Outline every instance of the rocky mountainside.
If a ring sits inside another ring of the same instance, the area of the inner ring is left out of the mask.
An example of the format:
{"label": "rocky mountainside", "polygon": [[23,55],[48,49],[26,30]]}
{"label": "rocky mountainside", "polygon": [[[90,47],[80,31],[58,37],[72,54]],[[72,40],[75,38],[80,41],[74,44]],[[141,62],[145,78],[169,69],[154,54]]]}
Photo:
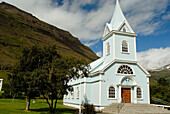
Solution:
{"label": "rocky mountainside", "polygon": [[152,71],[159,71],[166,70],[170,70],[170,64],[163,66],[161,68],[155,69],[150,70]]}
{"label": "rocky mountainside", "polygon": [[165,78],[169,83],[170,81],[170,64],[169,64],[167,65],[166,65],[160,68],[152,70],[149,71],[151,75],[151,79],[158,80],[160,78]]}
{"label": "rocky mountainside", "polygon": [[58,52],[64,55],[77,57],[78,58],[83,58],[89,60],[89,62],[94,60],[98,58],[94,52],[88,47],[82,44],[81,43],[78,39],[71,35],[68,31],[62,30],[54,26],[48,24],[42,21],[30,14],[19,9],[14,6],[11,5],[4,2],[0,4],[0,63],[1,69],[10,67],[16,63],[20,56],[23,48],[26,47],[30,47],[33,45],[38,44],[42,45],[51,44],[55,44],[57,47]]}

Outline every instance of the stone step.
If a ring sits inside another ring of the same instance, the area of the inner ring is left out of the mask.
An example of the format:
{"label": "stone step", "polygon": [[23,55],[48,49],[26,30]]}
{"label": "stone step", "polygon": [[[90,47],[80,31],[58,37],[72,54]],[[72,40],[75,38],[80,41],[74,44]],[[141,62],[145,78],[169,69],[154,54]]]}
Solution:
{"label": "stone step", "polygon": [[[170,114],[170,111],[165,109],[160,108],[162,107],[158,107],[148,104],[135,104],[125,103],[120,111],[119,114],[143,114],[143,113],[147,114],[145,113],[149,114],[147,113],[154,114],[158,114],[156,113],[163,114]],[[110,114],[118,114],[118,110],[117,106],[119,105],[118,103],[114,103],[110,105],[102,110],[102,113],[107,114],[105,113]]]}
{"label": "stone step", "polygon": [[152,105],[148,104],[124,104],[124,105],[120,111],[120,114],[138,114],[142,113],[140,114],[145,113],[152,113],[153,114],[158,113],[162,114],[160,113],[165,114],[163,113],[167,114],[165,113],[169,114],[168,113],[170,114],[170,111],[169,111],[165,109],[159,108],[161,107],[156,107]]}

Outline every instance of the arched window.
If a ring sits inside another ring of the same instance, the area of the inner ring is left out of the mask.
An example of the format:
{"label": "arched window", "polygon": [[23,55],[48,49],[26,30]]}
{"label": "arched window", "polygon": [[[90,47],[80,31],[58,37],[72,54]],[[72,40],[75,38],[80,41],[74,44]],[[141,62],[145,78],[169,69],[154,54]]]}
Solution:
{"label": "arched window", "polygon": [[109,93],[109,98],[115,98],[115,88],[112,86],[110,86],[109,88],[109,92],[108,95]]}
{"label": "arched window", "polygon": [[128,52],[128,46],[127,41],[123,40],[125,41],[122,41],[122,52]]}
{"label": "arched window", "polygon": [[117,73],[122,74],[133,74],[133,70],[127,65],[122,65],[118,68]]}
{"label": "arched window", "polygon": [[137,98],[142,98],[142,91],[140,87],[137,87]]}
{"label": "arched window", "polygon": [[77,87],[77,99],[79,99],[79,87]]}
{"label": "arched window", "polygon": [[107,55],[110,54],[110,45],[108,41],[107,43],[107,48],[106,46],[107,51]]}

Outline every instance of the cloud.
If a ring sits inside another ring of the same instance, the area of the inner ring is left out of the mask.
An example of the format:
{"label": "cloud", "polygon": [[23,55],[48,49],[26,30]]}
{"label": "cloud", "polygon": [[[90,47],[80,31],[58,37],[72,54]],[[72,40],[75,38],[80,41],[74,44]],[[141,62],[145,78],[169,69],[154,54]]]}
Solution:
{"label": "cloud", "polygon": [[168,0],[144,0],[146,1],[140,0],[123,0],[121,1],[122,5],[122,9],[126,12],[127,15],[126,16],[129,21],[130,25],[131,25],[135,32],[141,35],[149,35],[155,32],[155,31],[160,29],[162,27],[160,27],[163,23],[161,19],[161,18],[165,12],[168,5]]}
{"label": "cloud", "polygon": [[151,49],[150,49],[146,51],[137,53],[138,60],[141,65],[147,69],[152,69],[159,68],[165,65],[170,64],[170,47],[166,47],[168,48]]}
{"label": "cloud", "polygon": [[100,51],[96,53],[97,56],[102,57],[102,51]]}
{"label": "cloud", "polygon": [[87,42],[83,45],[85,45],[89,47],[94,45],[100,41],[98,40],[94,40],[94,41]]}
{"label": "cloud", "polygon": [[[73,35],[77,37],[82,41],[89,41],[99,39],[101,39],[102,35],[104,31],[104,26],[106,22],[110,22],[110,20],[112,16],[115,5],[115,1],[113,0],[64,0],[62,1],[62,5],[57,3],[52,0],[2,0],[4,1],[12,4],[20,8],[21,9],[33,14],[34,15],[40,19],[55,26],[68,31],[72,33]],[[159,19],[155,21],[155,18],[160,17],[164,13],[166,9],[168,4],[168,0],[121,0],[121,4],[120,2],[122,8],[125,13],[128,20],[133,29],[138,33],[142,35],[147,35],[151,34],[156,30],[162,25],[162,23]],[[82,7],[90,6],[94,6],[93,5],[97,7],[91,9],[88,11]]]}
{"label": "cloud", "polygon": [[170,20],[170,12],[169,12],[161,18],[164,20]]}

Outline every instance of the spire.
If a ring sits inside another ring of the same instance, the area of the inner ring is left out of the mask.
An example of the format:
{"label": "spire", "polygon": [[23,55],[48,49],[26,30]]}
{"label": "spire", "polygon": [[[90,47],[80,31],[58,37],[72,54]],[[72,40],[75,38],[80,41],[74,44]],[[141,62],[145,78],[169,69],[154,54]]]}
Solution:
{"label": "spire", "polygon": [[119,2],[119,0],[116,0],[116,4],[114,12],[111,20],[110,24],[112,28],[112,30],[118,30],[123,23],[124,23],[128,24],[126,25],[129,26],[130,31],[134,33],[134,32],[128,23],[121,9]]}

